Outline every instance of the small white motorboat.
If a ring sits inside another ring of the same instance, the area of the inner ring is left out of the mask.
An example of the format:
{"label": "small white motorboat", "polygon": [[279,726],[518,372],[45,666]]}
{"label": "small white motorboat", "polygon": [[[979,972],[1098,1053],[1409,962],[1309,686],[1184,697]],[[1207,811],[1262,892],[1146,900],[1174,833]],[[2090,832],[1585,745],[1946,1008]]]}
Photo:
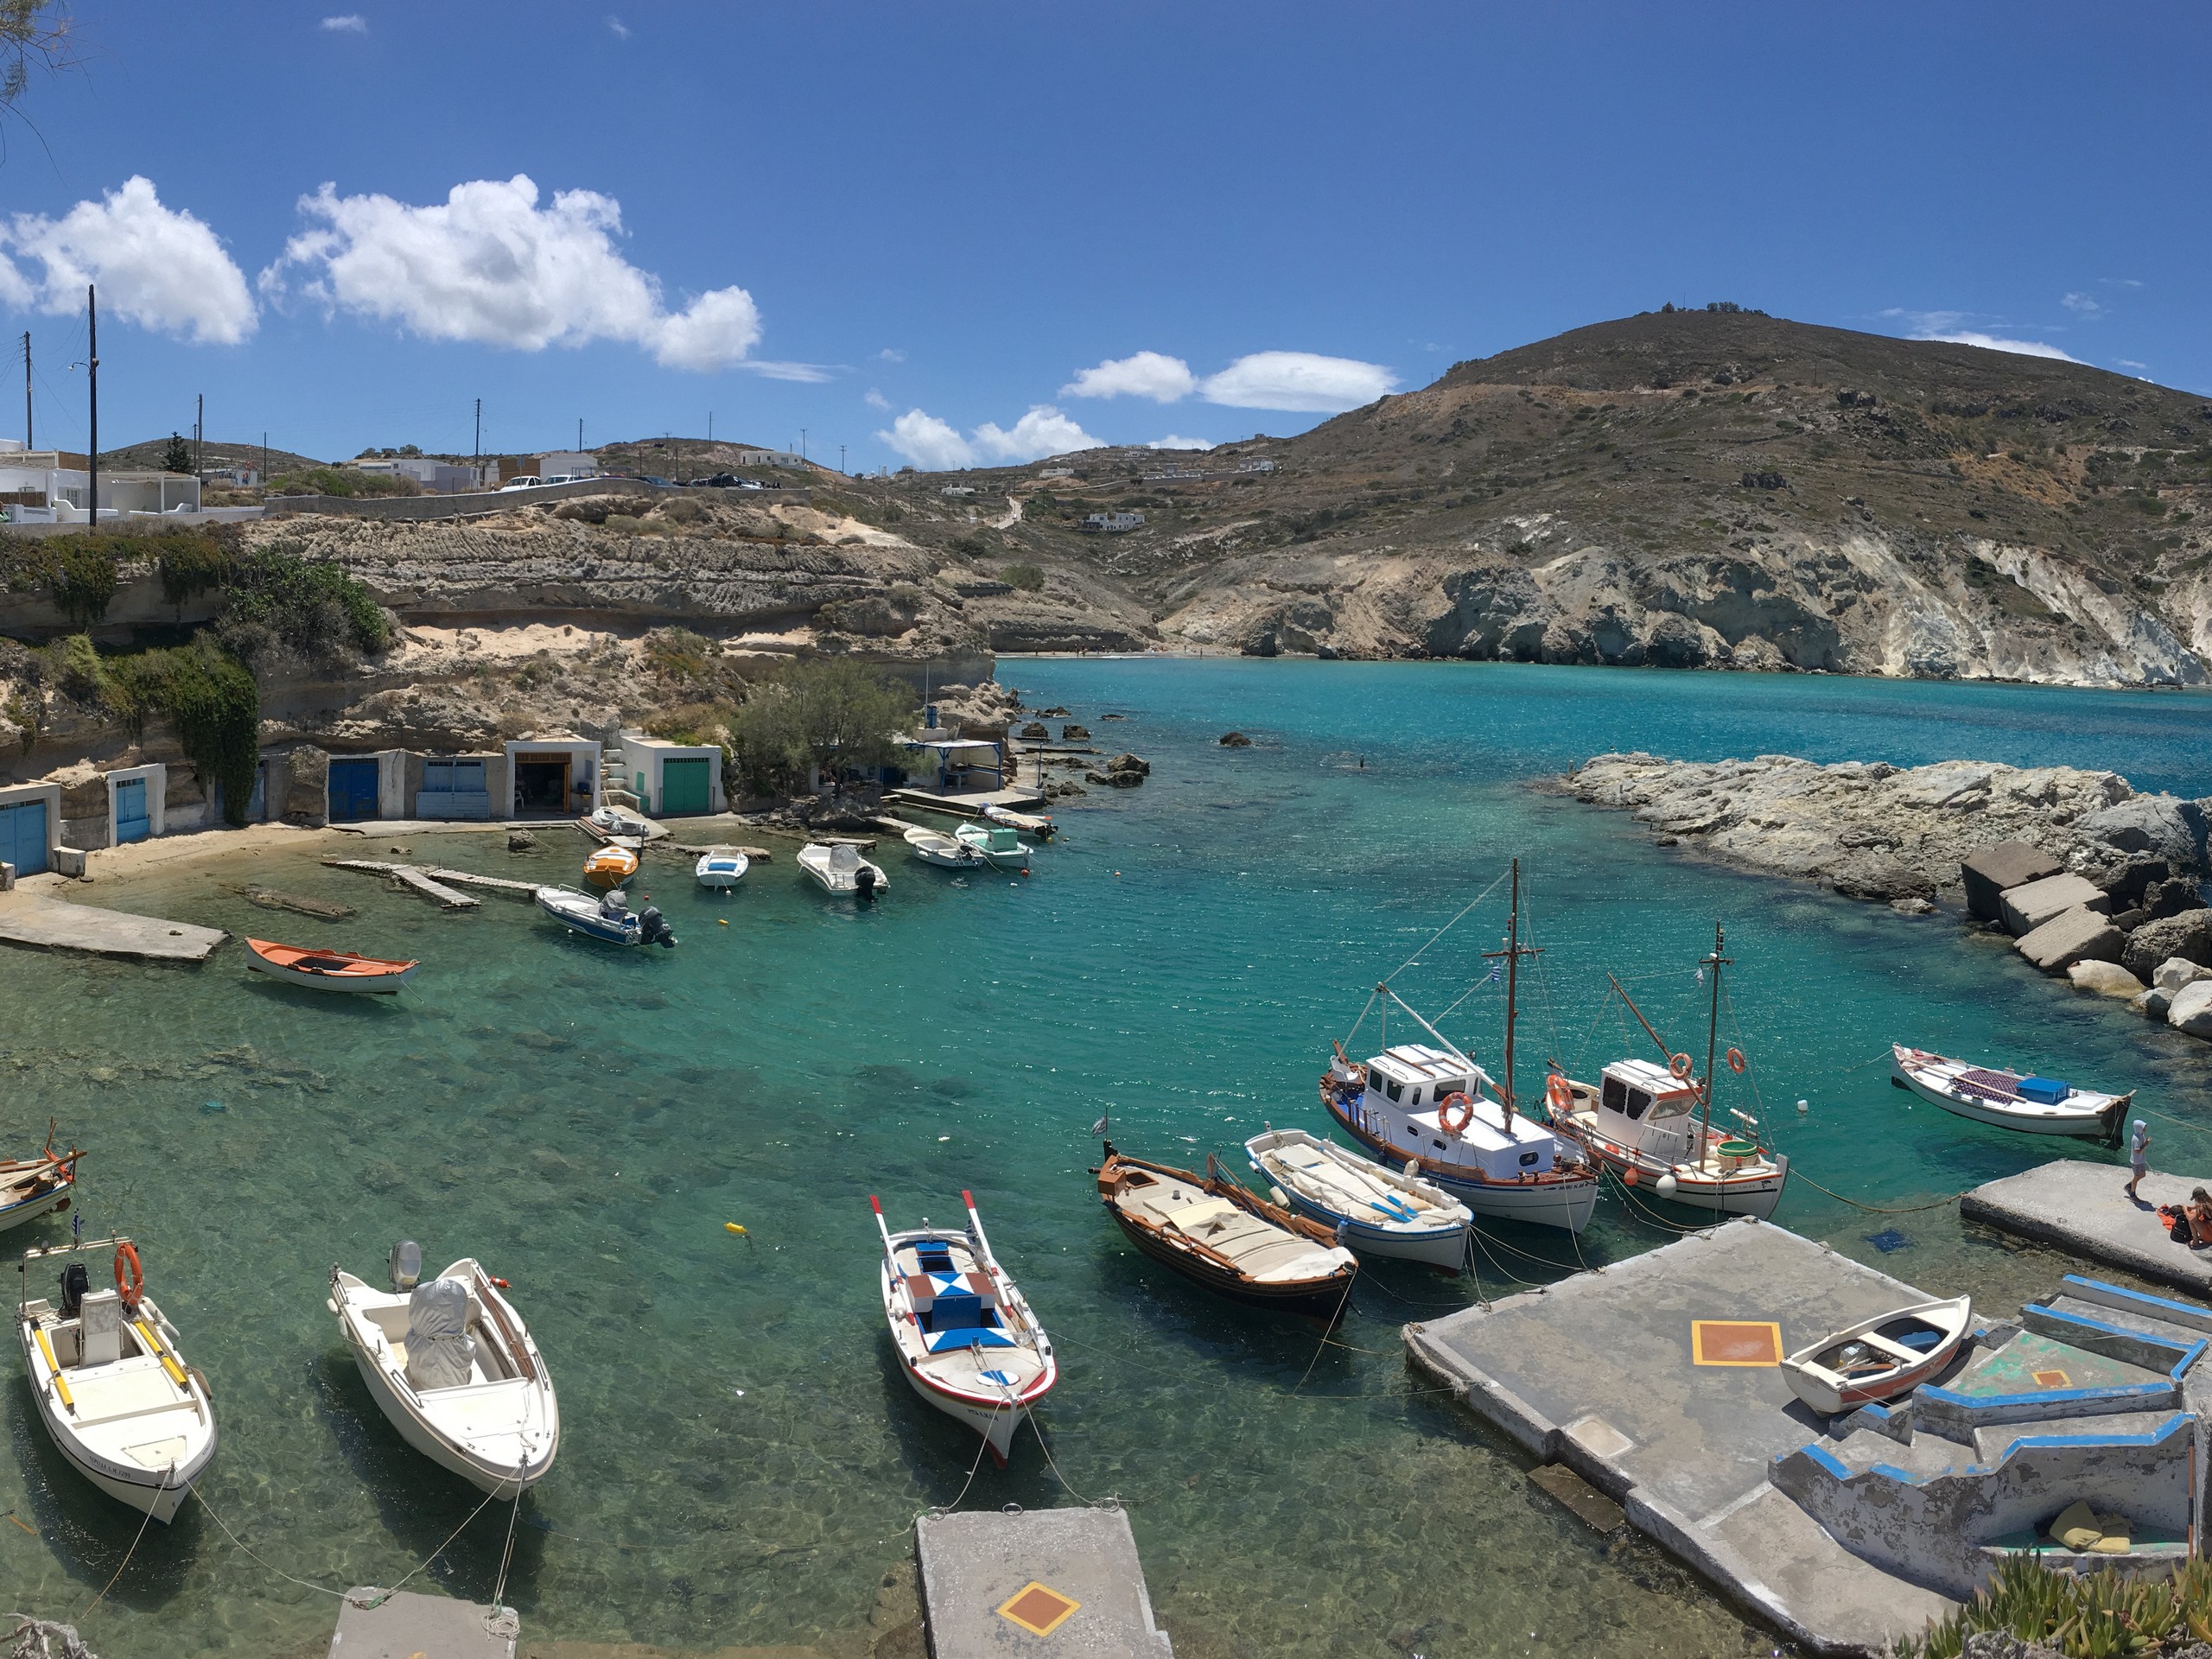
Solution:
{"label": "small white motorboat", "polygon": [[640,817],[611,806],[601,806],[585,817],[582,822],[588,830],[611,841],[620,839],[639,843],[653,836],[653,826]]}
{"label": "small white motorboat", "polygon": [[533,894],[538,907],[574,931],[617,945],[634,945],[658,943],[672,949],[677,939],[659,918],[658,910],[649,912],[651,925],[646,916],[628,911],[626,896],[618,890],[600,899],[574,889],[540,886]]}
{"label": "small white motorboat", "polygon": [[1020,839],[1018,830],[1001,823],[963,823],[956,827],[953,836],[962,843],[974,849],[996,868],[1026,869],[1034,849]]}
{"label": "small white motorboat", "polygon": [[695,876],[700,886],[711,888],[726,889],[735,887],[749,869],[749,861],[745,854],[728,849],[713,849],[701,855],[695,866]]}
{"label": "small white motorboat", "polygon": [[951,836],[919,826],[912,826],[904,831],[903,839],[915,855],[928,863],[944,868],[965,870],[985,867],[989,862],[980,851]]}
{"label": "small white motorboat", "polygon": [[800,868],[832,895],[857,896],[864,901],[888,890],[888,880],[880,868],[861,855],[858,849],[848,842],[829,843],[809,842],[796,857]]}
{"label": "small white motorboat", "polygon": [[[18,1309],[18,1332],[40,1416],[63,1457],[101,1491],[165,1524],[173,1519],[189,1487],[212,1462],[219,1436],[207,1381],[182,1359],[175,1326],[144,1292],[144,1277],[135,1246],[129,1238],[113,1237],[27,1251],[22,1262],[26,1290]],[[61,1263],[58,1304],[27,1295],[31,1268]],[[116,1288],[92,1290],[84,1258],[112,1249]]]}
{"label": "small white motorboat", "polygon": [[1334,1229],[1340,1243],[1362,1254],[1425,1262],[1457,1272],[1465,1261],[1472,1212],[1434,1183],[1370,1161],[1301,1129],[1268,1130],[1244,1143],[1253,1168],[1272,1183],[1274,1201]]}
{"label": "small white motorboat", "polygon": [[1014,1437],[1029,1413],[1057,1382],[1057,1365],[1051,1343],[1035,1313],[992,1254],[970,1196],[963,1192],[969,1226],[964,1230],[925,1227],[892,1234],[885,1223],[880,1201],[870,1196],[884,1247],[879,1281],[885,1316],[908,1383],[925,1402],[979,1433],[997,1465],[1004,1466]]}
{"label": "small white motorboat", "polygon": [[1913,1305],[1859,1321],[1784,1358],[1780,1368],[1794,1393],[1813,1409],[1830,1417],[1861,1405],[1895,1397],[1941,1374],[1966,1338],[1971,1321],[1971,1298],[1964,1297]]}
{"label": "small white motorboat", "polygon": [[1050,816],[1022,812],[997,804],[987,804],[982,808],[982,816],[988,821],[1036,836],[1039,839],[1049,841],[1052,838],[1056,828],[1053,819]]}
{"label": "small white motorboat", "polygon": [[2024,1132],[2100,1139],[2114,1147],[2120,1143],[2133,1091],[2120,1096],[2075,1089],[2063,1081],[1980,1066],[1900,1045],[1893,1045],[1892,1085],[1905,1089],[1959,1116]]}
{"label": "small white motorboat", "polygon": [[502,1287],[473,1257],[457,1261],[428,1282],[420,1281],[421,1251],[412,1241],[402,1241],[391,1254],[391,1293],[381,1292],[334,1265],[326,1306],[336,1317],[369,1392],[408,1444],[440,1465],[495,1497],[512,1498],[543,1478],[554,1462],[561,1438],[557,1401],[550,1373],[524,1322],[501,1294]]}

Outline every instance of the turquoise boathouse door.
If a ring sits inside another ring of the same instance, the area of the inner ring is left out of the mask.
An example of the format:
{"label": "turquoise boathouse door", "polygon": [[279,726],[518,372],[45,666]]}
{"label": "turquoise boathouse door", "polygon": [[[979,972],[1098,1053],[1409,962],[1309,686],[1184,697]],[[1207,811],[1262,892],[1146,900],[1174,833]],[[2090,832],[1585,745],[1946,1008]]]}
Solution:
{"label": "turquoise boathouse door", "polygon": [[14,865],[18,876],[41,873],[48,869],[48,831],[47,803],[43,799],[0,805],[0,861]]}
{"label": "turquoise boathouse door", "polygon": [[138,778],[117,782],[114,793],[115,836],[117,845],[146,840],[151,833],[145,792],[145,779]]}
{"label": "turquoise boathouse door", "polygon": [[704,759],[668,759],[662,763],[660,812],[665,816],[703,816],[710,810],[709,763]]}

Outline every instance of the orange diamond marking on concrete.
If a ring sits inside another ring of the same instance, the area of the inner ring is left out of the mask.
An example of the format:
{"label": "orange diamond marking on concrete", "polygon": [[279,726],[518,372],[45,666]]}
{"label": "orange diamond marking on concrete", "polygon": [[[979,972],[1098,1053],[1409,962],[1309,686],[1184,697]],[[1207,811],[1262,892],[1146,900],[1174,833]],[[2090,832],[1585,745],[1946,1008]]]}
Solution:
{"label": "orange diamond marking on concrete", "polygon": [[2071,1386],[2070,1377],[2067,1372],[2062,1370],[2037,1370],[2031,1375],[2039,1386],[2049,1389],[2066,1389]]}
{"label": "orange diamond marking on concrete", "polygon": [[1773,1322],[1693,1320],[1693,1362],[1699,1366],[1755,1367],[1777,1367],[1783,1356],[1778,1325]]}
{"label": "orange diamond marking on concrete", "polygon": [[1033,1580],[995,1611],[1001,1617],[1039,1637],[1049,1636],[1081,1607],[1080,1603]]}

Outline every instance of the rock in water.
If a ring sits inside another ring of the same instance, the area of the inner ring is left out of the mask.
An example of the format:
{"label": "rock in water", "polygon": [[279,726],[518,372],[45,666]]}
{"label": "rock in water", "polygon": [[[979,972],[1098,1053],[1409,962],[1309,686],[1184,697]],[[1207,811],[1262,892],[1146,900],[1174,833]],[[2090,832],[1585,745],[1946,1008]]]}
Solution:
{"label": "rock in water", "polygon": [[2016,948],[2024,958],[2048,973],[2064,972],[2078,962],[2093,959],[2106,962],[2115,961],[2121,954],[2126,939],[2105,915],[2084,907],[2076,907],[2052,918],[2017,940]]}
{"label": "rock in water", "polygon": [[2152,979],[2160,964],[2177,957],[2201,966],[2212,966],[2212,910],[2191,910],[2177,915],[2147,922],[2130,935],[2120,961],[2139,979]]}
{"label": "rock in water", "polygon": [[1248,735],[1237,731],[1230,731],[1222,735],[1218,740],[1219,746],[1225,747],[1243,747],[1251,746],[1251,741]]}
{"label": "rock in water", "polygon": [[[2012,840],[1986,848],[1961,861],[1961,877],[1970,914],[1992,923],[2002,920],[2001,897],[2006,890],[2062,873],[2063,868],[2056,859],[2024,842]],[[2129,898],[2139,897],[2139,889]]]}
{"label": "rock in water", "polygon": [[1106,769],[1109,772],[1134,772],[1142,776],[1148,776],[1151,770],[1149,763],[1134,753],[1124,752],[1108,763]]}
{"label": "rock in water", "polygon": [[2169,1025],[2187,1034],[2205,1039],[2212,1039],[2212,981],[2200,981],[2184,987],[2172,996],[2166,1015]]}
{"label": "rock in water", "polygon": [[2212,969],[2181,957],[2173,957],[2161,963],[2152,976],[2152,983],[2159,989],[2170,995],[2199,980],[2212,978]]}
{"label": "rock in water", "polygon": [[2145,988],[2140,982],[2117,963],[2103,960],[2084,959],[2071,965],[2067,970],[2069,980],[2078,988],[2107,996],[2132,1000],[2143,994]]}
{"label": "rock in water", "polygon": [[535,849],[538,843],[533,833],[526,830],[515,830],[508,832],[506,841],[507,849],[511,852],[523,852]]}
{"label": "rock in water", "polygon": [[2017,937],[2027,935],[2057,916],[2076,908],[2086,908],[2103,915],[2108,913],[2110,900],[2101,890],[2082,877],[2069,874],[2049,877],[2010,889],[2002,895],[2000,908],[2005,926]]}
{"label": "rock in water", "polygon": [[2124,853],[2152,855],[2180,867],[2195,868],[2203,864],[2207,850],[2207,816],[2201,802],[2154,795],[2129,799],[2083,818],[2077,826],[2083,834]]}

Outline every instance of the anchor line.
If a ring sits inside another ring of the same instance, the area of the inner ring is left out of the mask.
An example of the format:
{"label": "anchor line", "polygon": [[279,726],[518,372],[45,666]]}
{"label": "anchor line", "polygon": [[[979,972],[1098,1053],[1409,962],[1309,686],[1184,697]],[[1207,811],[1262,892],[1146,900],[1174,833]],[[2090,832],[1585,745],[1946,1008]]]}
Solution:
{"label": "anchor line", "polygon": [[[96,1609],[122,1575],[143,1539],[153,1516],[155,1504],[149,1504],[139,1529],[124,1557],[101,1591],[78,1617],[80,1621]],[[156,1498],[157,1504],[159,1492],[168,1490],[168,1478],[176,1471],[174,1460],[165,1471]],[[120,1280],[122,1270],[118,1268],[118,1275]]]}

